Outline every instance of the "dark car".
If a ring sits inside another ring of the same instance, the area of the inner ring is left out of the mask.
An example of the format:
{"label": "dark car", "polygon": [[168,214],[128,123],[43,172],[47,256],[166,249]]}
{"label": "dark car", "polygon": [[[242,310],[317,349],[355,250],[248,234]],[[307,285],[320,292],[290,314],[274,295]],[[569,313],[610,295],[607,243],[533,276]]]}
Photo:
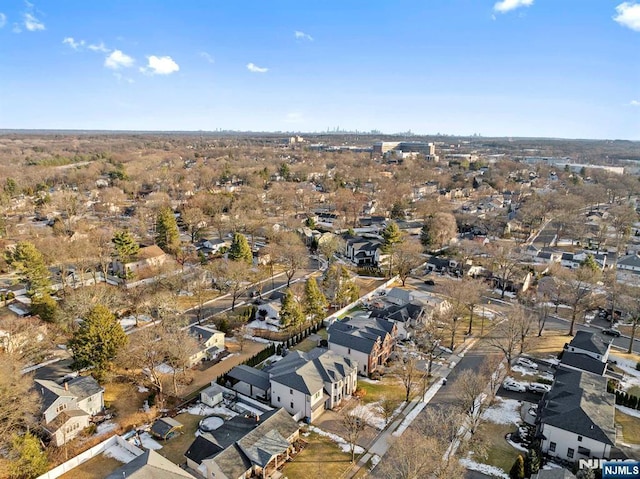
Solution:
{"label": "dark car", "polygon": [[435,281],[431,279],[428,279],[424,281],[425,286],[426,285],[433,286],[435,285]]}
{"label": "dark car", "polygon": [[609,335],[609,336],[620,337],[621,335],[620,331],[619,331],[615,329],[609,328],[610,329],[606,329],[602,330],[602,334]]}

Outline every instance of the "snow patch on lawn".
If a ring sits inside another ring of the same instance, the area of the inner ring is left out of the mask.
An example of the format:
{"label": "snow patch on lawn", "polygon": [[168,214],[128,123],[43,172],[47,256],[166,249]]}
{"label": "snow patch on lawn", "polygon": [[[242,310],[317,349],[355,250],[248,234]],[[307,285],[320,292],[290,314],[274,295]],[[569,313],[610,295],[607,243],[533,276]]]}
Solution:
{"label": "snow patch on lawn", "polygon": [[483,412],[482,418],[490,422],[497,424],[517,424],[521,422],[520,411],[521,404],[519,401],[511,399],[503,399],[496,396],[496,401],[493,405]]}
{"label": "snow patch on lawn", "polygon": [[614,406],[621,412],[630,416],[637,417],[635,418],[640,418],[640,410],[637,410],[629,408],[624,406],[618,405]]}
{"label": "snow patch on lawn", "polygon": [[509,479],[509,475],[499,468],[495,466],[479,463],[469,458],[463,458],[459,460],[461,464],[468,469],[477,471],[487,475],[501,478],[505,479]]}
{"label": "snow patch on lawn", "polygon": [[[330,433],[320,429],[315,426],[309,426],[309,430],[310,430],[322,436],[326,437],[332,441],[338,444],[343,452],[351,452],[350,444],[343,438],[335,434]],[[365,451],[361,446],[355,445],[355,454],[361,454]]]}
{"label": "snow patch on lawn", "polygon": [[120,462],[127,464],[137,457],[133,453],[116,443],[108,448],[104,452],[105,457],[113,458]]}
{"label": "snow patch on lawn", "polygon": [[246,325],[248,329],[260,329],[278,332],[282,329],[278,326],[268,321],[264,320],[255,320],[250,322]]}
{"label": "snow patch on lawn", "polygon": [[137,389],[139,393],[142,393],[149,392],[149,389],[146,387],[142,385],[137,385]]}
{"label": "snow patch on lawn", "polygon": [[117,428],[117,424],[110,421],[105,421],[97,426],[96,433],[97,435],[101,435],[106,434],[113,431]]}
{"label": "snow patch on lawn", "polygon": [[538,375],[538,371],[520,366],[518,365],[513,365],[511,369],[512,372],[516,372],[524,376],[534,376]]}
{"label": "snow patch on lawn", "polygon": [[380,413],[380,407],[379,402],[374,402],[376,403],[362,404],[355,407],[351,413],[353,415],[357,417],[364,418],[366,423],[370,426],[380,430],[384,429],[386,423],[384,419]]}
{"label": "snow patch on lawn", "polygon": [[239,414],[223,406],[219,406],[211,407],[206,405],[202,403],[197,403],[184,410],[179,412],[187,412],[188,414],[195,415],[205,416],[220,415],[227,418],[230,418],[238,415]]}
{"label": "snow patch on lawn", "polygon": [[133,436],[129,441],[136,446],[148,449],[158,450],[162,448],[162,445],[153,439],[153,438],[148,432],[144,432],[139,435],[139,440],[137,436]]}
{"label": "snow patch on lawn", "polygon": [[632,360],[613,355],[609,358],[617,362],[616,366],[620,369],[625,373],[625,377],[620,383],[620,387],[625,391],[634,386],[640,386],[640,371],[636,370],[636,363]]}
{"label": "snow patch on lawn", "polygon": [[528,449],[520,444],[516,443],[509,438],[506,438],[506,441],[514,448],[524,452],[528,452]]}

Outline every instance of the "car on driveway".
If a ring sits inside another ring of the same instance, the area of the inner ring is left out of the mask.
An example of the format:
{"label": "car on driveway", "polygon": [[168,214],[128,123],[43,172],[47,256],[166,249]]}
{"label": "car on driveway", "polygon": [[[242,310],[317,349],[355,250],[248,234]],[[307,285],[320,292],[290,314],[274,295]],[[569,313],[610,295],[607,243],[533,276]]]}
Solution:
{"label": "car on driveway", "polygon": [[550,385],[539,383],[530,383],[528,387],[528,391],[535,393],[543,394],[550,391],[551,387]]}
{"label": "car on driveway", "polygon": [[435,281],[431,279],[426,279],[428,280],[424,280],[424,284],[430,286],[435,286]]}
{"label": "car on driveway", "polygon": [[602,334],[611,336],[615,337],[619,337],[621,336],[621,332],[615,329],[611,328],[607,329],[603,329],[602,331]]}
{"label": "car on driveway", "polygon": [[507,378],[503,383],[503,387],[505,390],[517,392],[526,392],[527,389],[525,385],[519,382],[518,382],[511,378]]}
{"label": "car on driveway", "polygon": [[524,357],[520,357],[517,361],[517,364],[531,369],[538,369],[538,364],[529,359]]}

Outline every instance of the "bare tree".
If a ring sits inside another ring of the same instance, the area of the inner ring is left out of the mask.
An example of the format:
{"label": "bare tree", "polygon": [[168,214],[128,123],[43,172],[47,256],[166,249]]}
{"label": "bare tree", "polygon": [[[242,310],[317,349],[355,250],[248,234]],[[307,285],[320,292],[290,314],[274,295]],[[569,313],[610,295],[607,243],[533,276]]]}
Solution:
{"label": "bare tree", "polygon": [[467,419],[468,431],[473,434],[480,422],[480,416],[483,410],[487,407],[487,403],[482,396],[487,386],[488,378],[479,372],[474,371],[470,369],[465,369],[457,377],[452,387],[455,392],[459,407],[466,413]]}
{"label": "bare tree", "polygon": [[601,271],[585,263],[575,270],[564,270],[560,273],[559,280],[561,284],[562,295],[565,303],[571,308],[571,320],[570,324],[569,335],[573,335],[575,323],[578,318],[588,310],[593,308],[598,304],[599,300],[598,296],[593,293],[592,289],[595,284],[601,277]]}
{"label": "bare tree", "polygon": [[512,360],[520,343],[520,328],[518,322],[508,317],[494,327],[488,339],[489,344],[494,348],[498,350],[503,354],[506,361],[508,370],[510,371]]}
{"label": "bare tree", "polygon": [[406,280],[414,269],[424,262],[424,257],[422,254],[422,248],[418,242],[407,239],[399,244],[391,252],[392,259],[390,262],[394,267],[395,271],[400,279],[404,288]]}
{"label": "bare tree", "polygon": [[197,353],[200,348],[197,340],[190,334],[188,329],[184,329],[180,323],[175,323],[164,328],[163,337],[167,354],[166,361],[169,366],[173,369],[172,374],[172,379],[174,394],[177,396],[179,392],[178,387],[178,375],[181,373],[184,380],[186,377],[188,368],[191,366],[193,356]]}
{"label": "bare tree", "polygon": [[393,370],[393,373],[399,378],[403,385],[405,393],[405,401],[408,402],[413,392],[419,383],[425,373],[418,368],[418,359],[412,356],[406,356],[398,361]]}
{"label": "bare tree", "polygon": [[225,259],[218,259],[207,266],[212,275],[214,284],[222,291],[228,292],[232,298],[231,311],[235,310],[236,303],[239,297],[249,288],[252,283],[253,277],[253,269],[245,263],[240,261],[233,261]]}
{"label": "bare tree", "polygon": [[522,272],[521,261],[522,259],[517,252],[515,244],[506,242],[492,244],[488,249],[489,256],[487,260],[487,267],[492,270],[493,275],[496,280],[501,291],[501,297],[503,300],[509,284],[515,280]]}
{"label": "bare tree", "polygon": [[284,268],[287,279],[287,286],[288,288],[296,272],[307,264],[308,260],[308,253],[300,238],[296,233],[288,232],[281,235],[277,238],[277,248],[271,250],[275,255],[275,261]]}
{"label": "bare tree", "polygon": [[345,437],[350,448],[351,462],[355,464],[355,451],[357,444],[359,438],[366,427],[370,414],[367,409],[355,406],[351,406],[343,409],[341,414],[342,418],[342,428],[345,433]]}
{"label": "bare tree", "polygon": [[477,305],[481,303],[482,297],[482,293],[486,291],[486,287],[484,281],[479,279],[474,279],[464,275],[459,287],[464,293],[462,298],[462,302],[466,308],[469,314],[469,325],[467,333],[468,335],[472,334],[472,329],[475,309]]}
{"label": "bare tree", "polygon": [[395,411],[398,406],[398,401],[392,399],[386,396],[383,396],[380,401],[378,408],[385,421],[385,426],[389,424],[389,423],[392,418]]}
{"label": "bare tree", "polygon": [[444,329],[441,325],[441,314],[435,314],[427,321],[421,322],[415,332],[414,338],[417,346],[420,351],[427,356],[427,367],[426,369],[427,377],[431,377],[433,361],[442,354],[441,345],[444,338]]}

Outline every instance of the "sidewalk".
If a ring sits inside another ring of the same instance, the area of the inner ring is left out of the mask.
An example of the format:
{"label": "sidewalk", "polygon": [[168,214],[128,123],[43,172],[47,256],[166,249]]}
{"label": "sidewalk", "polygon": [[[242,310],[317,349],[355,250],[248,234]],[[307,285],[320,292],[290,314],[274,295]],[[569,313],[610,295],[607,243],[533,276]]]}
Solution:
{"label": "sidewalk", "polygon": [[390,446],[389,438],[392,436],[396,437],[401,435],[406,430],[419,414],[433,398],[443,385],[442,379],[447,378],[452,371],[460,362],[460,360],[469,349],[475,345],[479,338],[473,338],[470,342],[460,345],[449,358],[449,367],[439,365],[433,368],[432,375],[437,380],[428,388],[423,396],[411,400],[392,422],[380,432],[365,451],[355,465],[346,473],[342,477],[346,479],[353,478],[371,460],[374,455],[382,458],[388,450]]}

